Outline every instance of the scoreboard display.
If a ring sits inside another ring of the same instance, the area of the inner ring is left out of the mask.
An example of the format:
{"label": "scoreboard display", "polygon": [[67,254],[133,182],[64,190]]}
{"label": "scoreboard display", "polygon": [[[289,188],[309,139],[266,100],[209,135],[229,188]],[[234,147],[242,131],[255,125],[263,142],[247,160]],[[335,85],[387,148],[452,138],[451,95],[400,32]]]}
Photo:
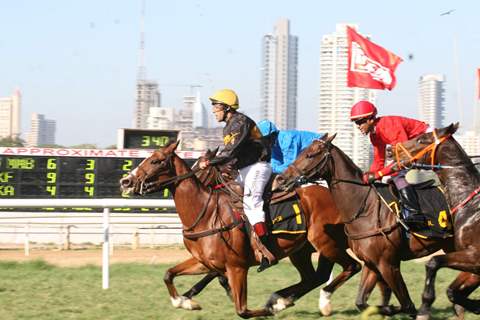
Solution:
{"label": "scoreboard display", "polygon": [[117,149],[157,149],[165,146],[171,143],[176,142],[178,138],[179,132],[178,130],[165,130],[143,129],[129,129],[124,128],[118,129],[117,138]]}
{"label": "scoreboard display", "polygon": [[[119,186],[119,180],[136,167],[142,160],[150,155],[151,150],[128,149],[124,150],[70,149],[36,148],[5,148],[0,148],[0,204],[2,199],[21,198],[121,198],[130,196],[122,193]],[[145,196],[132,196],[136,198],[172,198],[167,188],[163,191]],[[178,152],[181,157],[191,164],[199,154],[192,152]]]}

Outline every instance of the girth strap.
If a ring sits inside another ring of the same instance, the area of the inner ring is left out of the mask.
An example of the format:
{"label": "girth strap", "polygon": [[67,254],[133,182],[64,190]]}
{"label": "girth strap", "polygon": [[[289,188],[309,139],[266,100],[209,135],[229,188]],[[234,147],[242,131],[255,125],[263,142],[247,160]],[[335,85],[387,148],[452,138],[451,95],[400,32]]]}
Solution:
{"label": "girth strap", "polygon": [[236,227],[243,224],[243,221],[239,221],[237,220],[225,226],[218,228],[211,229],[197,232],[189,232],[185,230],[183,230],[183,237],[184,237],[190,240],[194,240],[200,238],[212,235],[218,233],[228,231],[235,228]]}
{"label": "girth strap", "polygon": [[357,240],[361,239],[366,238],[380,234],[385,236],[386,234],[391,232],[396,229],[400,225],[397,223],[394,224],[386,227],[378,228],[361,233],[353,234],[349,234],[347,230],[347,226],[345,225],[344,229],[345,233],[349,239],[353,240]]}

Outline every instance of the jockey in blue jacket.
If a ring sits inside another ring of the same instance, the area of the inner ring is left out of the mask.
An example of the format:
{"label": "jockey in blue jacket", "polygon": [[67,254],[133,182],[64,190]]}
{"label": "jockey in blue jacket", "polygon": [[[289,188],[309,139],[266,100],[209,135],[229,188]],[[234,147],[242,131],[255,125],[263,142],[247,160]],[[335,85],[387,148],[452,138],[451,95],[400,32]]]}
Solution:
{"label": "jockey in blue jacket", "polygon": [[263,136],[270,136],[272,144],[271,147],[271,160],[272,172],[277,174],[282,172],[296,159],[300,152],[312,143],[314,139],[319,139],[323,134],[306,131],[294,130],[279,130],[275,125],[275,124],[268,120],[263,120],[257,123],[257,126],[260,130]]}

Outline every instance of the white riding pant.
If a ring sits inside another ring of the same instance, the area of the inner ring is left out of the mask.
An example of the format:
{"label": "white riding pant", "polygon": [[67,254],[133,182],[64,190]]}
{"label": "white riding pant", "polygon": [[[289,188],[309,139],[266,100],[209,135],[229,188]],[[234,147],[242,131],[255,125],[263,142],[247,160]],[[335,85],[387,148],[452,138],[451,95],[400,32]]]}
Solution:
{"label": "white riding pant", "polygon": [[264,205],[263,196],[264,188],[268,182],[272,172],[271,166],[269,162],[258,162],[239,170],[239,174],[236,181],[240,183],[244,189],[243,207],[244,211],[252,226],[257,223],[265,221],[265,214],[263,210],[263,203]]}

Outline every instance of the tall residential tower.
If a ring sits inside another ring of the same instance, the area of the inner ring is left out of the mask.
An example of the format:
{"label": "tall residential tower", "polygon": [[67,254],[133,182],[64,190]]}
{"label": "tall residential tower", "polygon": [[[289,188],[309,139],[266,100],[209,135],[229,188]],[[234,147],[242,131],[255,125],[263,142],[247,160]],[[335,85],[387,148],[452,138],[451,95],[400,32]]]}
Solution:
{"label": "tall residential tower", "polygon": [[428,74],[420,77],[419,82],[419,96],[418,100],[419,116],[420,120],[424,121],[434,128],[439,128],[443,126],[443,121],[445,117],[444,94],[445,78],[443,75],[433,74]]}
{"label": "tall residential tower", "polygon": [[262,40],[261,93],[260,103],[261,111],[261,118],[265,118],[271,120],[281,129],[295,129],[297,125],[297,91],[298,37],[290,34],[290,24],[288,19],[280,19],[276,24],[274,28],[274,33],[265,35]]}
{"label": "tall residential tower", "polygon": [[[369,89],[347,87],[347,70],[348,48],[346,28],[346,24],[338,24],[334,33],[323,36],[321,43],[320,56],[320,91],[318,132],[337,133],[335,144],[341,149],[362,169],[367,169],[371,159],[370,144],[368,137],[363,136],[361,133],[349,119],[350,111],[353,104],[360,100],[367,100],[374,103],[376,95],[374,91]],[[355,29],[359,28],[355,25],[348,24]]]}
{"label": "tall residential tower", "polygon": [[30,131],[27,137],[27,146],[31,147],[35,147],[45,145],[51,145],[55,144],[56,121],[54,120],[46,119],[44,115],[36,113],[32,113],[31,122],[31,126]]}
{"label": "tall residential tower", "polygon": [[0,98],[0,138],[10,137],[14,139],[19,138],[21,133],[20,121],[21,109],[21,92],[17,89],[12,96]]}

